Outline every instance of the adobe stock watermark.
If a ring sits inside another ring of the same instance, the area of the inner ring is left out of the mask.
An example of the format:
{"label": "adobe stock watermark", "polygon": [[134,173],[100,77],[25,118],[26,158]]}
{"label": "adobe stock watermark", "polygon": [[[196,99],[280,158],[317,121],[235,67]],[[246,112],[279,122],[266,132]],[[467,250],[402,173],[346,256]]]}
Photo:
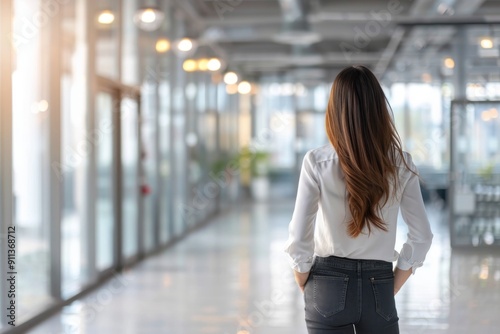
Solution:
{"label": "adobe stock watermark", "polygon": [[[181,216],[184,221],[188,221],[199,213],[200,213],[218,196],[220,192],[228,186],[233,178],[239,175],[241,166],[241,162],[239,158],[234,158],[227,163],[223,171],[217,174],[210,172],[209,176],[211,180],[202,186],[196,189],[196,194],[191,201],[190,205],[180,204],[179,209]],[[291,117],[285,113],[278,113],[271,121],[270,127],[267,127],[260,130],[255,138],[249,146],[250,152],[255,152],[260,147],[268,147],[272,142],[277,134],[291,123]],[[251,161],[246,162],[251,164]]]}
{"label": "adobe stock watermark", "polygon": [[[420,142],[415,145],[416,146],[411,152],[415,164],[419,164],[427,162],[432,152],[436,150],[440,150],[447,137],[447,131],[440,128],[432,130],[430,137]],[[463,117],[463,113],[456,111],[450,109],[451,116],[451,120],[449,130],[449,135],[451,135],[451,132],[457,132],[458,127],[464,122]],[[455,106],[456,109],[459,106]]]}
{"label": "adobe stock watermark", "polygon": [[382,31],[382,29],[388,26],[396,15],[402,12],[404,8],[399,0],[390,0],[385,10],[378,11],[370,11],[370,15],[373,19],[366,22],[363,27],[357,26],[353,29],[355,34],[352,44],[345,42],[341,42],[339,46],[343,53],[346,60],[351,61],[353,55],[359,54],[363,48],[367,47],[375,37],[379,36]]}
{"label": "adobe stock watermark", "polygon": [[156,66],[147,66],[144,73],[145,81],[141,87],[141,94],[145,95],[154,94],[160,90],[162,86],[162,84],[168,81],[170,77],[170,72],[166,70],[161,66],[157,64]]}
{"label": "adobe stock watermark", "polygon": [[445,134],[442,129],[434,129],[432,132],[430,137],[422,141],[415,144],[416,147],[411,151],[412,159],[416,165],[422,164],[428,161],[431,152],[440,149],[441,145],[440,145],[443,141]]}
{"label": "adobe stock watermark", "polygon": [[279,288],[275,288],[271,290],[269,299],[253,302],[254,308],[256,309],[244,316],[240,316],[238,320],[239,326],[233,333],[239,333],[250,334],[254,333],[256,329],[265,326],[269,320],[275,316],[280,306],[285,304],[288,299],[298,288],[292,275],[292,270],[286,270],[281,274]]}
{"label": "adobe stock watermark", "polygon": [[54,17],[60,13],[62,6],[74,0],[50,0],[46,1],[41,1],[40,9],[35,12],[29,17],[18,17],[15,23],[16,27],[16,31],[12,33],[10,37],[12,43],[15,48],[19,48],[22,44],[28,44],[30,40],[37,36],[41,28],[45,27]]}
{"label": "adobe stock watermark", "polygon": [[436,318],[435,313],[440,310],[441,310],[447,306],[449,308],[454,301],[460,296],[462,295],[463,287],[459,286],[455,282],[450,282],[450,285],[445,287],[442,295],[450,295],[449,301],[445,301],[441,298],[432,299],[428,304],[427,309],[412,315],[418,317],[421,322],[416,329],[411,333],[423,333],[430,330],[436,323],[434,318]]}
{"label": "adobe stock watermark", "polygon": [[78,142],[75,146],[66,146],[63,152],[62,151],[64,158],[62,162],[58,161],[54,161],[51,166],[59,181],[64,181],[64,174],[65,174],[75,169],[82,164],[91,152],[93,147],[97,147],[105,136],[110,134],[114,131],[114,126],[111,120],[103,120],[99,123],[98,127],[89,132],[81,139]]}
{"label": "adobe stock watermark", "polygon": [[[88,132],[74,145],[66,145],[62,151],[63,161],[52,161],[51,168],[61,183],[64,179],[64,175],[69,172],[75,169],[83,163],[84,163],[88,156],[93,150],[95,148],[99,146],[105,137],[111,135],[115,128],[113,121],[113,116],[109,119],[104,119],[99,122],[96,128]],[[128,100],[119,100],[113,103],[112,112],[114,113],[120,110],[127,108]],[[122,112],[120,112],[120,121],[126,118]],[[96,116],[99,111],[96,109]],[[126,115],[130,115],[128,112]]]}
{"label": "adobe stock watermark", "polygon": [[233,12],[235,8],[236,8],[245,0],[214,0],[213,3],[214,10],[215,10],[220,20],[224,20],[224,17],[225,13],[229,12]]}
{"label": "adobe stock watermark", "polygon": [[147,66],[145,70],[145,76],[146,80],[149,80],[155,83],[160,83],[160,82],[168,80],[170,77],[170,72],[166,70],[161,66],[158,64],[154,65],[156,66]]}

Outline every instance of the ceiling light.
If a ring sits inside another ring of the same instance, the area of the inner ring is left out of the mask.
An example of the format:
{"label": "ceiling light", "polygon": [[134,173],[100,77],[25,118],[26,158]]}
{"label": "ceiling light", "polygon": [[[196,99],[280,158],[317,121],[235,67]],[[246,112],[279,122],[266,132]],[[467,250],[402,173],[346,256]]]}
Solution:
{"label": "ceiling light", "polygon": [[196,71],[197,67],[197,63],[195,60],[191,59],[188,59],[183,62],[183,69],[187,72],[191,72]]}
{"label": "ceiling light", "polygon": [[251,92],[252,88],[252,87],[250,83],[246,81],[243,81],[238,84],[238,92],[241,94],[248,94]]}
{"label": "ceiling light", "polygon": [[238,75],[234,72],[227,72],[224,76],[224,82],[228,85],[236,84],[238,81]]}
{"label": "ceiling light", "polygon": [[182,38],[175,41],[174,41],[172,50],[180,57],[190,57],[194,55],[197,49],[198,44],[197,41],[186,37]]}
{"label": "ceiling light", "polygon": [[188,38],[182,38],[177,44],[177,48],[179,51],[186,52],[191,51],[193,48],[193,42]]}
{"label": "ceiling light", "polygon": [[449,57],[444,59],[444,66],[449,69],[453,69],[455,67],[455,63],[453,59]]}
{"label": "ceiling light", "polygon": [[208,69],[208,64],[209,60],[205,58],[202,58],[198,60],[198,69],[201,71],[207,71]]}
{"label": "ceiling light", "polygon": [[140,20],[145,23],[151,23],[155,21],[156,19],[156,15],[154,10],[150,8],[148,8],[141,13]]}
{"label": "ceiling light", "polygon": [[493,42],[492,38],[488,37],[483,37],[480,42],[480,46],[484,49],[489,49],[493,48]]}
{"label": "ceiling light", "polygon": [[40,112],[44,112],[48,110],[49,105],[47,101],[45,100],[41,100],[38,104],[38,109]]}
{"label": "ceiling light", "polygon": [[213,58],[208,61],[207,66],[209,71],[215,71],[213,72],[220,70],[222,65],[220,60],[216,58]]}
{"label": "ceiling light", "polygon": [[163,12],[156,8],[150,7],[146,7],[148,8],[143,8],[138,10],[134,16],[134,21],[137,26],[141,29],[147,31],[152,31],[156,30],[160,27],[163,22],[165,16]]}
{"label": "ceiling light", "polygon": [[160,39],[158,39],[156,43],[156,51],[159,53],[165,53],[169,51],[170,49],[170,42],[168,39],[162,38]]}
{"label": "ceiling light", "polygon": [[98,22],[101,24],[108,25],[114,22],[115,18],[114,14],[112,11],[108,10],[103,10],[98,16]]}
{"label": "ceiling light", "polygon": [[48,110],[49,106],[48,102],[45,100],[41,100],[38,102],[34,102],[32,105],[31,109],[32,113],[36,114],[40,113],[45,112]]}

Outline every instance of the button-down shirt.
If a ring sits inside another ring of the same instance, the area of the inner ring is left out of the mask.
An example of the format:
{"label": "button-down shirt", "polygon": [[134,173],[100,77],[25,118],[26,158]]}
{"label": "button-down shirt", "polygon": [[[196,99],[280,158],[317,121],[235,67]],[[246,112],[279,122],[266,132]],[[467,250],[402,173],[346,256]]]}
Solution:
{"label": "button-down shirt", "polygon": [[[307,152],[303,160],[299,181],[295,207],[289,227],[289,238],[285,250],[291,258],[292,268],[299,272],[308,272],[311,268],[314,256],[326,257],[331,255],[355,259],[371,259],[391,262],[397,260],[397,267],[403,270],[415,269],[421,266],[430,247],[433,236],[424,206],[417,171],[410,154],[404,152],[404,157],[408,165],[415,173],[410,172],[401,159],[396,161],[399,183],[397,190],[393,190],[387,203],[378,211],[387,228],[387,232],[373,226],[369,234],[366,224],[360,236],[350,237],[347,231],[348,222],[352,219],[347,201],[347,194],[344,176],[338,160],[338,155],[330,144]],[[395,249],[397,221],[399,209],[408,228],[407,239],[399,253]]]}

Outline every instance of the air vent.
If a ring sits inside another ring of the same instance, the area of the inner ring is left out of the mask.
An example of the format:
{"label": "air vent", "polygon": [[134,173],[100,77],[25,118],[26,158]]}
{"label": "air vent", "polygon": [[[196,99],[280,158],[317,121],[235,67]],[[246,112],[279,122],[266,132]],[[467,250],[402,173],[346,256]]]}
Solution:
{"label": "air vent", "polygon": [[281,32],[274,36],[274,40],[279,43],[294,45],[311,45],[321,40],[321,36],[312,30],[307,17],[309,12],[309,4],[307,0],[279,0],[283,14],[283,27]]}

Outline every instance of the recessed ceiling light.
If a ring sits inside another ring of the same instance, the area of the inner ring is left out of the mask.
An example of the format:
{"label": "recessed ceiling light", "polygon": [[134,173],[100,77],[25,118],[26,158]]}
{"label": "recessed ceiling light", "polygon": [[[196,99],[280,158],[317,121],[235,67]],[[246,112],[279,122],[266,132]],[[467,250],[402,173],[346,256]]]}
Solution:
{"label": "recessed ceiling light", "polygon": [[98,21],[99,23],[104,25],[108,25],[114,22],[115,18],[114,14],[112,11],[108,10],[103,10],[98,16]]}
{"label": "recessed ceiling light", "polygon": [[227,72],[224,76],[224,82],[228,85],[236,84],[238,81],[238,75],[234,72]]}
{"label": "recessed ceiling light", "polygon": [[480,42],[480,46],[484,49],[489,49],[493,48],[493,41],[491,37],[483,37]]}
{"label": "recessed ceiling light", "polygon": [[150,7],[145,7],[147,8],[142,8],[137,11],[134,16],[134,21],[137,26],[141,29],[147,31],[152,31],[156,30],[160,27],[164,20],[165,15],[162,11],[156,8]]}
{"label": "recessed ceiling light", "polygon": [[183,62],[183,69],[187,72],[192,72],[196,70],[197,68],[197,63],[195,60],[191,59],[188,59]]}
{"label": "recessed ceiling light", "polygon": [[444,66],[449,69],[453,69],[455,67],[455,63],[453,59],[449,57],[444,59]]}
{"label": "recessed ceiling light", "polygon": [[252,87],[250,83],[246,81],[243,81],[238,84],[238,92],[241,94],[249,94],[251,91]]}
{"label": "recessed ceiling light", "polygon": [[217,58],[213,58],[209,60],[207,64],[207,67],[209,71],[218,71],[221,67],[222,66],[221,61]]}
{"label": "recessed ceiling light", "polygon": [[168,39],[162,38],[160,39],[158,39],[156,43],[156,51],[159,53],[165,53],[169,51],[170,49],[170,42]]}

